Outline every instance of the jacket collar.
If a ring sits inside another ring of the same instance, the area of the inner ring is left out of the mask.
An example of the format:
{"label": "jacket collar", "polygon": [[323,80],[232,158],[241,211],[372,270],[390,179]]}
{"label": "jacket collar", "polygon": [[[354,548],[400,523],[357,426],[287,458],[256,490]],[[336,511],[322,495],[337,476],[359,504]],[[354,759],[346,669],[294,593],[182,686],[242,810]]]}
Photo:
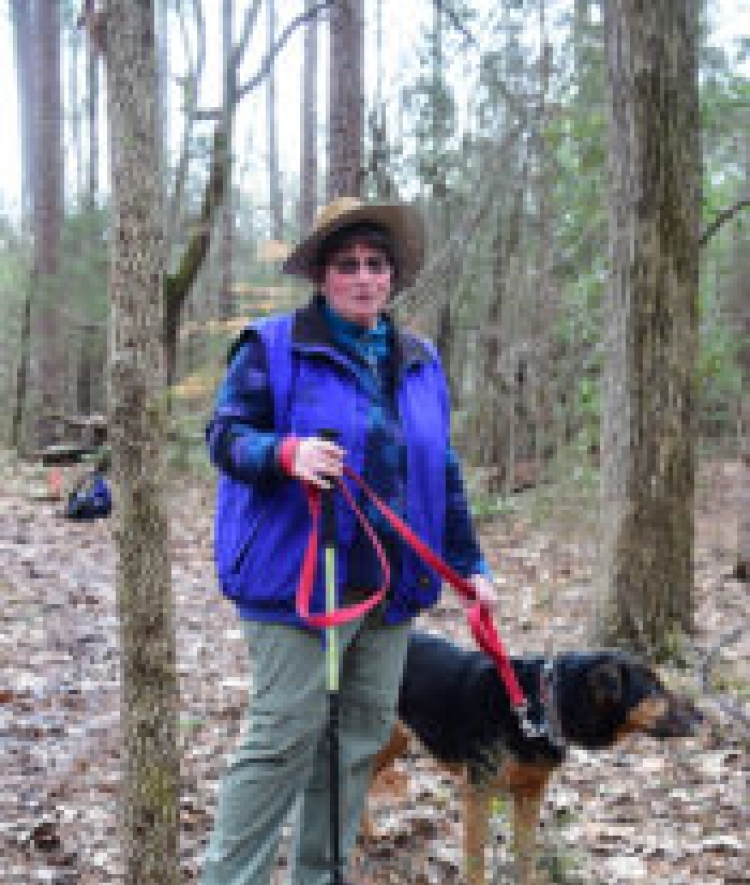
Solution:
{"label": "jacket collar", "polygon": [[[292,324],[292,346],[304,349],[311,348],[316,349],[321,348],[328,351],[337,351],[322,309],[323,296],[315,295],[307,305],[295,311]],[[394,356],[396,368],[399,375],[403,369],[432,360],[432,356],[426,345],[415,336],[401,331],[394,325]]]}

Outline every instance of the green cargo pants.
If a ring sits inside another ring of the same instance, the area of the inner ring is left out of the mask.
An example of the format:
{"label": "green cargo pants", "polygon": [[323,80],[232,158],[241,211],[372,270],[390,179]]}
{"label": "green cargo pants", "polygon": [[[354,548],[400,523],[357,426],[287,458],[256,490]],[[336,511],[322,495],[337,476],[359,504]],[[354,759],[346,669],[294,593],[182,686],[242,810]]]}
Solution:
{"label": "green cargo pants", "polygon": [[[326,736],[327,704],[324,649],[319,638],[295,627],[246,621],[244,625],[252,662],[252,672],[247,723],[238,750],[231,760],[221,785],[215,827],[206,855],[203,885],[270,885],[283,824],[298,799],[298,812],[290,860],[292,885],[328,885],[330,881],[330,849],[329,772]],[[391,731],[408,639],[409,623],[387,627],[367,618],[338,627],[341,659],[340,695],[341,809],[343,857],[348,858],[358,832],[373,759]]]}

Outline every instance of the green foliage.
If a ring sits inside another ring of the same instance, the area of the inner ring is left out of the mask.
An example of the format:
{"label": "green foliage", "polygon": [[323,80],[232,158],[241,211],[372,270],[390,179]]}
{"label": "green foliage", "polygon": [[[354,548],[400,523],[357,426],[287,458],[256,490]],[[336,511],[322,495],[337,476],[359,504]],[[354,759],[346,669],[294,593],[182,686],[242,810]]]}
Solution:
{"label": "green foliage", "polygon": [[510,516],[518,511],[518,503],[512,495],[498,495],[478,494],[471,497],[471,511],[475,521],[480,523],[502,517]]}
{"label": "green foliage", "polygon": [[580,871],[580,859],[571,849],[562,847],[558,845],[546,845],[539,859],[539,867],[544,873],[548,881],[554,885],[584,885],[585,880]]}
{"label": "green foliage", "polygon": [[201,420],[193,420],[183,417],[174,423],[167,446],[166,462],[171,472],[177,475],[190,475],[200,478],[207,478],[213,475],[213,468],[208,457],[203,429],[205,422]]}

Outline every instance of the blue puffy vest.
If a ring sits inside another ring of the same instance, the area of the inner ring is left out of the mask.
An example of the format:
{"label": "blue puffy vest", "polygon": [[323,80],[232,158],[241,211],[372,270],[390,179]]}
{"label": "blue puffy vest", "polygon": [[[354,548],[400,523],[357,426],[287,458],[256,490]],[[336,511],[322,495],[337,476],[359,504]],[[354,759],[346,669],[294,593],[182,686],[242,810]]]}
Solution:
{"label": "blue puffy vest", "polygon": [[[286,478],[269,491],[241,482],[219,475],[215,525],[215,558],[222,592],[235,602],[243,618],[302,625],[295,611],[295,593],[311,522],[301,483]],[[351,468],[362,474],[369,404],[348,358],[317,333],[309,309],[252,323],[243,335],[258,335],[266,350],[273,396],[275,430],[281,435],[312,436],[324,429],[336,429]],[[405,519],[436,552],[442,553],[444,539],[446,455],[449,439],[449,409],[445,377],[434,349],[419,339],[398,332],[396,346],[398,367],[396,398],[407,450]],[[399,623],[436,602],[440,589],[440,578],[406,547],[397,574],[391,576],[391,589],[384,617],[386,623]],[[338,587],[346,584],[347,550],[355,532],[355,518],[340,494],[336,496]],[[324,610],[323,562],[321,553],[312,600],[312,611]]]}

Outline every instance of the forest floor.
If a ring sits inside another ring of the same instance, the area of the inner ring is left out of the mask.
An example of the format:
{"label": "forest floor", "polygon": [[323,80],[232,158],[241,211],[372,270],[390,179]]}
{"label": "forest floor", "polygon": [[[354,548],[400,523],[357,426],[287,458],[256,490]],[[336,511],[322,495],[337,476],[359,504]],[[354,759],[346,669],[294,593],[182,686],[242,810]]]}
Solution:
{"label": "forest floor", "polygon": [[[122,881],[116,833],[116,806],[120,776],[118,658],[112,520],[77,525],[59,517],[60,504],[35,500],[29,495],[41,478],[38,469],[22,466],[0,453],[0,884],[73,883],[100,885]],[[737,885],[750,882],[750,824],[749,795],[750,636],[747,586],[730,578],[736,541],[735,461],[715,461],[702,466],[697,508],[696,600],[698,632],[681,652],[682,664],[665,668],[667,682],[693,695],[707,715],[706,727],[694,739],[666,744],[636,738],[607,753],[591,754],[575,750],[557,773],[543,807],[540,880],[563,885],[618,885],[622,883],[670,883],[674,885]],[[196,881],[212,820],[218,779],[242,725],[248,662],[235,614],[216,589],[211,552],[212,491],[209,482],[180,479],[171,490],[173,579],[176,603],[181,704],[180,739],[182,752],[181,857],[184,883]],[[584,647],[594,594],[597,512],[592,502],[532,491],[480,525],[483,542],[499,581],[498,628],[514,654]],[[367,885],[460,882],[461,836],[458,787],[423,754],[402,760],[389,778],[378,784],[372,807],[380,835],[352,870],[352,879]],[[496,885],[511,883],[507,810],[501,798],[494,804],[493,841],[486,863]],[[447,591],[439,608],[420,619],[424,627],[470,642],[455,600]],[[711,657],[709,691],[701,678]]]}

